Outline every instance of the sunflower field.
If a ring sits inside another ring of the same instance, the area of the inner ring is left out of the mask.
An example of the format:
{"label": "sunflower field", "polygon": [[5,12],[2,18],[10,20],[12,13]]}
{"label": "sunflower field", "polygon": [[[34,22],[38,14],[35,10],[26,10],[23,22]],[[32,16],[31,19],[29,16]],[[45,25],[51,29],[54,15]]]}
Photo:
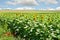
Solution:
{"label": "sunflower field", "polygon": [[1,12],[0,15],[0,40],[60,40],[60,12],[58,13],[59,12],[48,13],[50,12],[44,13],[29,13],[28,11],[28,13],[14,12]]}

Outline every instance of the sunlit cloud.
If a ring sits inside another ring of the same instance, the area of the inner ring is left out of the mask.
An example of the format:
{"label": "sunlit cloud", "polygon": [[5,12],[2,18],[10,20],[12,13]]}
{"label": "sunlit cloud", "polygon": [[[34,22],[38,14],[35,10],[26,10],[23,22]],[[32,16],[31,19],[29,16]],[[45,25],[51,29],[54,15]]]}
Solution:
{"label": "sunlit cloud", "polygon": [[60,7],[57,7],[56,10],[60,10]]}
{"label": "sunlit cloud", "polygon": [[38,1],[43,2],[49,4],[57,4],[59,2],[56,0],[40,0]]}
{"label": "sunlit cloud", "polygon": [[18,8],[14,9],[16,10],[35,10],[35,8],[29,7],[20,7]]}
{"label": "sunlit cloud", "polygon": [[15,0],[11,1],[7,1],[6,4],[17,5],[17,4],[25,6],[34,6],[38,5],[37,1],[35,0]]}

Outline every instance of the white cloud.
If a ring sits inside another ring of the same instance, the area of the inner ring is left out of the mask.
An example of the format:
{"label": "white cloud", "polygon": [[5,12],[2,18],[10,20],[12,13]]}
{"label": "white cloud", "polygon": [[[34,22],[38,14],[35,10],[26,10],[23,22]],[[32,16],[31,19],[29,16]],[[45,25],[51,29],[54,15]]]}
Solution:
{"label": "white cloud", "polygon": [[5,2],[8,4],[17,5],[18,4],[28,6],[34,6],[38,5],[38,4],[36,0],[14,0],[13,1],[9,1]]}
{"label": "white cloud", "polygon": [[56,4],[59,3],[55,0],[47,0],[47,2],[52,4]]}
{"label": "white cloud", "polygon": [[59,2],[56,0],[40,0],[40,2],[44,2],[48,4],[57,4]]}
{"label": "white cloud", "polygon": [[51,8],[47,8],[47,10],[56,10],[52,8]]}
{"label": "white cloud", "polygon": [[56,10],[60,10],[60,7],[57,7]]}
{"label": "white cloud", "polygon": [[1,11],[3,9],[1,8],[0,8]]}
{"label": "white cloud", "polygon": [[35,10],[35,8],[31,7],[20,7],[16,8],[12,9],[14,8],[0,8],[0,10]]}
{"label": "white cloud", "polygon": [[1,8],[4,10],[12,10],[12,8]]}
{"label": "white cloud", "polygon": [[6,4],[16,5],[16,3],[15,2],[7,1]]}
{"label": "white cloud", "polygon": [[8,9],[12,9],[10,8],[5,8]]}
{"label": "white cloud", "polygon": [[38,9],[41,10],[47,10],[43,8],[40,8],[42,9]]}
{"label": "white cloud", "polygon": [[44,9],[42,8],[38,10],[60,10],[60,7],[55,7],[57,8],[48,8]]}
{"label": "white cloud", "polygon": [[20,7],[18,8],[14,9],[16,10],[35,10],[35,8],[29,7]]}
{"label": "white cloud", "polygon": [[53,8],[45,8],[47,9],[42,8],[39,10],[56,10]]}
{"label": "white cloud", "polygon": [[14,10],[23,10],[23,8],[17,8]]}

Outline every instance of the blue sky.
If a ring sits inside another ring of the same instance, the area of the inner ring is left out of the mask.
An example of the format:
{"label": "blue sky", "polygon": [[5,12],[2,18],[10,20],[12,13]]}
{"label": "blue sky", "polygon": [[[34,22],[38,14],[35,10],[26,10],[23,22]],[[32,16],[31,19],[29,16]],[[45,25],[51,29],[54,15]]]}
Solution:
{"label": "blue sky", "polygon": [[37,9],[35,10],[44,9],[51,9],[49,10],[59,9],[60,11],[60,0],[0,0],[0,9]]}

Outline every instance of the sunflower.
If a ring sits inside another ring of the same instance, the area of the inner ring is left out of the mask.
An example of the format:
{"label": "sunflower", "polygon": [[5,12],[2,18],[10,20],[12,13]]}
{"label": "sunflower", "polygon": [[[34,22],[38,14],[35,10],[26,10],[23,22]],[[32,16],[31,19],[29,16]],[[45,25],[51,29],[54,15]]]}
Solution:
{"label": "sunflower", "polygon": [[37,14],[34,14],[33,19],[34,17],[35,22],[37,18]]}
{"label": "sunflower", "polygon": [[45,16],[43,15],[41,15],[41,20],[43,21]]}

